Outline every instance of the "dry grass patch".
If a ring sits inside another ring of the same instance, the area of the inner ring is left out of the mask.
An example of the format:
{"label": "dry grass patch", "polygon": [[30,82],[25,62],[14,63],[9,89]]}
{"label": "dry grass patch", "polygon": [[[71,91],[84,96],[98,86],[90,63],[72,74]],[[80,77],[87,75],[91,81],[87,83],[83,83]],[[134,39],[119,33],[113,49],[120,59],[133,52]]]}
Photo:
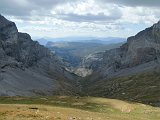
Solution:
{"label": "dry grass patch", "polygon": [[[0,103],[4,103],[0,105],[0,120],[160,120],[160,110],[159,108],[155,108],[147,105],[132,103],[130,103],[123,101],[112,99],[99,98],[91,97],[64,97],[60,97],[56,96],[58,97],[44,98],[25,98],[21,99],[13,98],[0,98]],[[11,103],[13,104],[8,104]]]}

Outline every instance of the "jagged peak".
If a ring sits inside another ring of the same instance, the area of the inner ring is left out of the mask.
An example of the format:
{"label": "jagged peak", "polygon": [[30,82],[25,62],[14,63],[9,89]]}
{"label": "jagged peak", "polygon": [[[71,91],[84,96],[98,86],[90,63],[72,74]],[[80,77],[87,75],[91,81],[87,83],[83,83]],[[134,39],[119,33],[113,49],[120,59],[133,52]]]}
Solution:
{"label": "jagged peak", "polygon": [[19,37],[31,40],[31,36],[27,33],[23,33],[19,32],[18,35]]}
{"label": "jagged peak", "polygon": [[157,23],[153,25],[153,28],[159,28],[160,30],[160,21],[157,22]]}
{"label": "jagged peak", "polygon": [[2,27],[6,25],[7,24],[12,23],[14,23],[8,20],[3,16],[0,14],[0,27]]}
{"label": "jagged peak", "polygon": [[[145,29],[139,32],[134,36],[128,37],[127,42],[128,40],[128,44],[129,43],[135,39],[136,39],[143,36],[143,37],[146,36],[150,35],[155,33],[155,30],[157,33],[160,29],[160,21],[158,21],[158,22],[152,25],[152,26]],[[157,30],[158,30],[158,31],[157,32]]]}

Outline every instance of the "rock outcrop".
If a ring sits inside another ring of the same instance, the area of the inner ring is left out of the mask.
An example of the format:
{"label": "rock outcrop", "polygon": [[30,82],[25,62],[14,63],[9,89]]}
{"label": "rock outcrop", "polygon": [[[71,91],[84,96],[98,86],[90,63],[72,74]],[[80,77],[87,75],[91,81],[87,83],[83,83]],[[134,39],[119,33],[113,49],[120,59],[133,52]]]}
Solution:
{"label": "rock outcrop", "polygon": [[50,52],[48,49],[41,45],[40,46],[38,42],[32,40],[30,36],[26,33],[22,33],[18,32],[18,30],[15,24],[7,19],[0,15],[0,95],[7,95],[11,96],[20,95],[26,96],[35,95],[41,95],[70,94],[74,93],[73,91],[74,87],[74,83],[76,83],[75,78],[76,76],[66,71],[63,66],[63,62],[59,60],[57,56]]}
{"label": "rock outcrop", "polygon": [[151,27],[146,29],[142,31],[136,35],[128,38],[127,42],[124,44],[119,48],[114,49],[106,51],[101,53],[97,53],[92,55],[90,55],[84,59],[81,66],[85,69],[88,69],[93,70],[92,76],[96,76],[94,75],[104,78],[110,77],[121,76],[138,72],[155,68],[155,67],[159,66],[160,58],[160,22],[158,22]]}
{"label": "rock outcrop", "polygon": [[160,98],[159,100],[160,92],[160,37],[160,22],[159,22],[153,26],[142,31],[136,35],[128,38],[127,42],[119,48],[114,49],[100,53],[93,54],[85,58],[82,64],[83,69],[88,69],[93,71],[91,75],[87,76],[82,83],[83,83],[82,88],[83,94],[87,94],[89,96],[107,97],[108,98],[125,100],[143,103],[155,106],[160,106]]}

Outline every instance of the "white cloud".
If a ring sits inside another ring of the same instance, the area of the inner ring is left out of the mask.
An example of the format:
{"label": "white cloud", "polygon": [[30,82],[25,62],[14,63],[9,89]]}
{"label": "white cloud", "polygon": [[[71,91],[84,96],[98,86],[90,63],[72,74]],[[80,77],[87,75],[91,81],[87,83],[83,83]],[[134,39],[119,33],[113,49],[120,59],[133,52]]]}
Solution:
{"label": "white cloud", "polygon": [[149,0],[145,1],[138,2],[131,0],[132,1],[123,0],[121,1],[107,0],[52,0],[0,0],[0,9],[3,15],[5,15],[11,20],[17,23],[19,30],[23,32],[27,32],[34,36],[48,36],[52,37],[75,36],[73,35],[81,36],[79,35],[85,36],[89,35],[93,36],[114,36],[127,37],[135,34],[146,27],[148,27],[159,20],[160,16],[160,9],[156,6],[160,5],[158,0],[153,0],[153,5]]}
{"label": "white cloud", "polygon": [[112,3],[113,4],[117,4],[125,6],[130,6],[134,7],[136,6],[140,6],[143,7],[141,6],[145,7],[143,6],[147,7],[145,6],[150,7],[159,7],[160,5],[160,1],[158,0],[95,0],[101,2],[104,4]]}

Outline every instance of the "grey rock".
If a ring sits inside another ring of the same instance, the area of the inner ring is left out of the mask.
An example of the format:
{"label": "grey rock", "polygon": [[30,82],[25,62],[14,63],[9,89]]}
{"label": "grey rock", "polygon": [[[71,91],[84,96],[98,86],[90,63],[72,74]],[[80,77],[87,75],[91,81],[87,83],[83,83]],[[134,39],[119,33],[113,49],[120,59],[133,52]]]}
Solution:
{"label": "grey rock", "polygon": [[[105,51],[105,52],[93,54],[86,57],[83,61],[81,66],[86,69],[93,70],[92,74],[95,79],[95,75],[102,78],[111,77],[117,76],[119,72],[122,75],[124,75],[132,73],[136,73],[136,71],[141,71],[151,69],[155,69],[156,66],[159,66],[160,60],[160,22],[158,22],[151,27],[144,30],[140,32],[136,35],[128,38],[126,43],[124,44],[119,48],[114,49]],[[149,65],[149,63],[152,63],[152,66]],[[129,69],[131,69],[129,71],[125,71]]]}
{"label": "grey rock", "polygon": [[18,32],[16,25],[12,22],[0,15],[0,95],[11,96],[15,96],[17,95],[22,96],[45,95],[70,94],[74,94],[74,84],[76,83],[75,78],[78,78],[75,75],[65,70],[63,66],[64,63],[54,54],[49,50],[43,46],[36,42],[31,39],[30,35],[26,33],[22,33]]}

